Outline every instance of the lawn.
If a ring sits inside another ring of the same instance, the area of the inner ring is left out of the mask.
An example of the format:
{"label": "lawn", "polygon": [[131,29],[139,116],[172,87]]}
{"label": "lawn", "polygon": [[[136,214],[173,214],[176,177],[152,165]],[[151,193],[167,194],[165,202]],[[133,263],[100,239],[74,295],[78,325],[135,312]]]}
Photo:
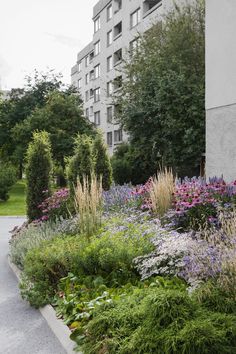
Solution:
{"label": "lawn", "polygon": [[0,201],[0,216],[15,216],[26,215],[25,207],[26,209],[25,200],[25,181],[20,180],[11,189],[10,194],[10,198],[5,202]]}

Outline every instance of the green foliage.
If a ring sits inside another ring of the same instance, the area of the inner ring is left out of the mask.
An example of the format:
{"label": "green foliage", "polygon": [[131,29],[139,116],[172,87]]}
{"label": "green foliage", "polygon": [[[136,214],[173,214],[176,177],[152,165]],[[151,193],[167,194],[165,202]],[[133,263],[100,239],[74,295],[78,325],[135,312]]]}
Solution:
{"label": "green foliage", "polygon": [[74,145],[74,139],[78,132],[92,134],[92,125],[84,118],[82,108],[82,102],[79,96],[66,92],[55,91],[49,94],[47,101],[43,107],[35,109],[30,116],[29,116],[21,123],[15,126],[13,131],[15,135],[14,135],[17,141],[29,141],[32,135],[32,132],[36,130],[44,130],[50,133],[50,138],[52,150],[52,155],[57,165],[56,171],[58,175],[63,177],[65,166],[65,158],[71,155]]}
{"label": "green foliage", "polygon": [[74,154],[69,160],[67,168],[67,177],[69,182],[70,192],[73,197],[74,191],[77,185],[78,177],[82,185],[83,181],[83,176],[87,176],[90,181],[91,175],[94,171],[94,165],[92,147],[92,138],[86,135],[82,135],[78,134],[75,140]]}
{"label": "green foliage", "polygon": [[112,182],[112,169],[109,155],[108,154],[107,147],[103,139],[102,133],[99,132],[96,136],[93,143],[94,168],[95,173],[98,178],[102,175],[102,186],[104,190],[109,190],[111,186]]}
{"label": "green foliage", "polygon": [[9,192],[11,187],[13,186],[17,179],[16,173],[16,169],[10,164],[5,164],[0,161],[0,200],[5,201],[9,198]]}
{"label": "green foliage", "polygon": [[214,311],[231,314],[229,313],[235,314],[236,312],[236,301],[235,292],[231,293],[217,283],[218,282],[208,281],[199,288],[194,292],[194,297],[205,307],[213,311]]}
{"label": "green foliage", "polygon": [[[23,134],[22,131],[22,138],[18,138],[14,130],[17,125],[21,125],[32,113],[35,109],[43,107],[46,103],[50,92],[60,89],[62,84],[60,80],[62,76],[55,74],[52,70],[46,74],[42,74],[35,70],[33,77],[27,77],[25,87],[22,89],[11,89],[10,99],[0,102],[0,154],[3,159],[10,160],[19,166],[19,177],[22,178],[23,164],[24,156],[29,142],[31,138],[32,134],[29,136],[28,131]],[[43,129],[38,126],[39,131]]]}
{"label": "green foliage", "polygon": [[236,339],[236,316],[209,312],[208,310],[203,311],[197,303],[189,297],[188,293],[182,288],[164,288],[156,286],[151,286],[148,288],[139,290],[131,295],[126,295],[113,302],[110,306],[102,305],[96,309],[92,319],[83,329],[84,337],[78,337],[78,343],[83,346],[81,348],[85,354],[94,354],[99,352],[113,354],[130,354],[134,353],[141,354],[151,353],[155,354],[188,353],[193,353],[197,354],[202,353],[232,353],[235,351]]}
{"label": "green foliage", "polygon": [[190,5],[178,7],[168,14],[162,23],[155,24],[142,38],[140,46],[125,65],[125,76],[130,79],[124,81],[121,94],[115,102],[122,108],[118,118],[130,137],[133,168],[138,174],[135,183],[142,183],[155,173],[160,165],[171,167],[179,176],[194,175],[198,172],[198,168],[205,145],[205,110],[204,106],[205,84],[205,42],[204,24],[205,18],[203,1],[196,1],[194,6]]}
{"label": "green foliage", "polygon": [[23,269],[24,267],[24,261],[27,253],[31,250],[35,248],[40,247],[42,242],[48,240],[54,239],[56,237],[62,237],[62,238],[66,235],[73,235],[78,232],[77,223],[77,219],[68,219],[54,222],[50,221],[44,222],[27,224],[18,229],[13,233],[12,238],[10,242],[10,254],[12,262],[16,264],[18,268]]}
{"label": "green foliage", "polygon": [[111,160],[113,172],[113,175],[115,183],[122,185],[125,183],[129,183],[131,180],[135,182],[135,178],[133,175],[132,156],[131,158],[130,148],[128,144],[124,143],[119,146],[118,146],[113,155]]}
{"label": "green foliage", "polygon": [[41,293],[41,299],[44,298],[44,292],[47,288],[44,301],[48,301],[49,295],[51,299],[56,291],[60,278],[64,277],[70,272],[80,277],[90,277],[91,281],[98,277],[102,277],[104,283],[108,286],[116,286],[128,282],[137,281],[138,274],[133,264],[133,259],[140,255],[150,252],[152,247],[149,241],[151,234],[143,235],[145,227],[140,226],[127,225],[122,231],[118,230],[110,232],[102,230],[97,237],[94,237],[89,240],[85,237],[78,237],[56,238],[50,241],[41,242],[40,247],[30,250],[26,255],[24,265],[25,280],[23,284],[24,290],[23,294],[34,306],[38,305],[32,301],[32,292]]}
{"label": "green foliage", "polygon": [[45,132],[35,132],[33,135],[33,141],[29,145],[27,152],[26,161],[26,172],[27,188],[26,192],[27,214],[29,221],[32,221],[41,217],[41,211],[38,206],[43,202],[44,198],[44,194],[43,192],[47,190],[50,196],[51,186],[52,160],[51,155],[51,148],[49,140],[49,135]]}

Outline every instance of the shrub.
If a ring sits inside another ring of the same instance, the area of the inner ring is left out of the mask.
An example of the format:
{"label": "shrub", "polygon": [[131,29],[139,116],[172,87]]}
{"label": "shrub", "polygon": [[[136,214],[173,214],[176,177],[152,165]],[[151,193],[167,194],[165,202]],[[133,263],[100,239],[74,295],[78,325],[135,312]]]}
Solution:
{"label": "shrub", "polygon": [[94,170],[94,164],[92,150],[92,139],[85,134],[81,135],[79,133],[75,141],[75,145],[74,154],[71,159],[69,159],[67,170],[67,174],[71,195],[72,197],[74,194],[74,189],[76,188],[78,179],[80,180],[80,183],[83,183],[83,176],[87,176],[90,182],[90,177]]}
{"label": "shrub", "polygon": [[13,184],[16,182],[17,178],[16,169],[10,164],[8,164],[0,162],[0,200],[5,201],[9,198],[9,194],[8,193]]}
{"label": "shrub", "polygon": [[91,321],[83,328],[83,336],[78,337],[78,342],[82,347],[83,352],[93,354],[100,352],[113,354],[129,354],[133,353],[142,354],[151,353],[155,354],[186,353],[215,353],[219,354],[224,353],[233,353],[235,349],[236,339],[236,316],[214,313],[202,308],[199,304],[192,300],[184,289],[167,287],[163,288],[152,284],[149,288],[143,289],[114,300],[110,305],[105,304],[96,308]]}
{"label": "shrub", "polygon": [[27,211],[27,215],[30,222],[41,217],[42,213],[38,206],[43,202],[44,198],[44,193],[46,190],[50,196],[51,190],[52,159],[51,156],[51,144],[50,146],[49,136],[47,132],[34,132],[32,141],[29,145],[27,152],[26,161],[26,178],[27,184],[26,193]]}
{"label": "shrub", "polygon": [[29,250],[26,255],[24,261],[24,276],[23,281],[21,284],[22,293],[23,298],[26,298],[33,306],[37,307],[42,306],[52,301],[58,283],[61,278],[67,275],[69,270],[73,270],[73,264],[75,264],[75,258],[77,257],[77,253],[80,246],[76,237],[69,237],[65,238],[55,238],[54,240],[42,242],[40,247]]}
{"label": "shrub", "polygon": [[90,183],[88,176],[84,176],[82,185],[80,181],[78,181],[77,186],[75,190],[75,195],[76,209],[79,216],[79,222],[80,232],[88,237],[88,238],[98,230],[101,225],[102,211],[102,182],[97,180],[96,176],[92,175]]}
{"label": "shrub", "polygon": [[104,190],[109,190],[111,186],[112,180],[112,169],[110,159],[108,154],[107,147],[105,144],[102,136],[101,133],[98,133],[94,140],[93,145],[94,166],[94,170],[95,174],[99,177],[102,176],[102,186]]}
{"label": "shrub", "polygon": [[46,240],[50,240],[56,237],[62,237],[65,235],[75,235],[78,231],[78,222],[76,218],[72,219],[64,220],[53,222],[49,221],[45,222],[32,223],[27,225],[24,225],[20,228],[15,230],[12,236],[10,243],[10,252],[11,260],[22,270],[24,266],[24,260],[26,255],[28,251],[34,248],[40,247],[41,243]]}
{"label": "shrub", "polygon": [[119,145],[113,155],[111,161],[113,173],[114,180],[116,184],[122,185],[126,183],[130,183],[132,180],[132,176],[133,172],[132,163],[130,160],[130,149],[128,144],[122,143],[124,144]]}
{"label": "shrub", "polygon": [[48,302],[54,295],[60,278],[65,277],[70,272],[81,278],[86,277],[90,277],[90,285],[93,280],[98,277],[102,277],[104,284],[111,286],[123,284],[127,281],[136,281],[139,275],[133,265],[133,259],[139,255],[145,254],[151,251],[152,247],[149,240],[152,235],[144,225],[130,225],[127,223],[125,227],[110,231],[103,231],[95,237],[91,237],[90,241],[83,237],[74,237],[58,238],[40,243],[40,247],[30,250],[26,255],[24,263],[24,269],[25,279],[23,283],[23,296],[30,301],[32,305],[37,306],[40,304],[36,297],[40,295],[41,304]]}

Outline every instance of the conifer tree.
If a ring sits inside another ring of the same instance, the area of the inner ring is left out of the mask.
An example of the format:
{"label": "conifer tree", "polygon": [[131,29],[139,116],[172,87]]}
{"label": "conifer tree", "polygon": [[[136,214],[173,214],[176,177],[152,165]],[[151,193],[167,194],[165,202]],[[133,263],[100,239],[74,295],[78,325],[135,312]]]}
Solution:
{"label": "conifer tree", "polygon": [[52,163],[51,151],[51,147],[48,133],[44,131],[39,132],[35,131],[33,135],[33,140],[29,145],[27,150],[26,161],[26,175],[27,187],[26,189],[27,215],[30,222],[41,217],[42,213],[38,206],[44,201],[45,197],[51,194]]}
{"label": "conifer tree", "polygon": [[93,143],[94,168],[95,173],[98,178],[102,175],[102,186],[104,190],[109,190],[112,182],[112,168],[109,155],[108,154],[107,146],[106,146],[101,132],[99,132],[96,136]]}

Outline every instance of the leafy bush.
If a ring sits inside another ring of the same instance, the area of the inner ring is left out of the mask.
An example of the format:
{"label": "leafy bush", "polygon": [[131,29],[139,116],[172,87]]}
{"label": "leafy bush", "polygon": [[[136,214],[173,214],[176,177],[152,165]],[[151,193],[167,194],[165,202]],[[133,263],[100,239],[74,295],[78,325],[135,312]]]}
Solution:
{"label": "leafy bush", "polygon": [[28,218],[30,222],[41,217],[42,213],[38,206],[43,202],[44,198],[44,193],[46,190],[50,196],[51,192],[51,180],[52,168],[51,145],[49,139],[49,133],[45,132],[34,132],[33,137],[33,141],[29,145],[27,152],[26,161],[26,176],[27,186],[26,191],[27,213]]}
{"label": "leafy bush", "polygon": [[[26,277],[23,286],[24,287],[23,296],[29,300],[34,305],[38,306],[37,295],[34,298],[33,294],[39,294],[43,305],[49,298],[53,296],[60,278],[64,277],[70,272],[81,277],[90,276],[91,280],[99,276],[104,277],[104,283],[113,286],[119,284],[123,284],[127,281],[137,280],[138,274],[133,265],[133,259],[138,256],[147,253],[151,251],[152,247],[149,240],[153,233],[144,225],[131,225],[127,222],[123,227],[113,228],[112,231],[103,230],[95,237],[89,239],[81,237],[56,238],[52,240],[41,243],[39,248],[32,249],[26,255],[24,263],[24,272]],[[33,303],[36,298],[37,303]]]}
{"label": "leafy bush", "polygon": [[9,198],[9,194],[8,193],[13,184],[15,183],[17,179],[16,170],[12,165],[0,162],[0,200],[5,201]]}
{"label": "leafy bush", "polygon": [[102,136],[102,133],[98,133],[94,140],[93,145],[94,167],[94,172],[99,179],[101,175],[102,177],[102,186],[104,190],[109,190],[111,186],[112,182],[112,169],[109,155],[108,154],[107,147]]}
{"label": "leafy bush", "polygon": [[51,221],[44,222],[32,223],[28,225],[24,225],[20,228],[15,230],[12,236],[10,243],[10,252],[11,260],[22,270],[24,266],[24,260],[27,253],[30,250],[37,247],[40,247],[41,243],[46,240],[50,240],[56,237],[62,237],[65,235],[73,235],[78,233],[78,222],[76,218],[71,219],[62,220],[55,222],[49,222]]}
{"label": "leafy bush", "polygon": [[110,305],[104,304],[96,308],[93,314],[93,318],[83,329],[83,336],[77,336],[78,343],[85,354],[106,353],[113,354],[130,354],[134,353],[141,354],[151,353],[155,354],[186,353],[215,353],[219,354],[224,353],[234,353],[236,344],[236,316],[210,312],[192,299],[189,296],[182,286],[172,286],[162,287],[158,284],[151,284],[149,287],[134,291],[133,294],[127,294],[113,301]]}

